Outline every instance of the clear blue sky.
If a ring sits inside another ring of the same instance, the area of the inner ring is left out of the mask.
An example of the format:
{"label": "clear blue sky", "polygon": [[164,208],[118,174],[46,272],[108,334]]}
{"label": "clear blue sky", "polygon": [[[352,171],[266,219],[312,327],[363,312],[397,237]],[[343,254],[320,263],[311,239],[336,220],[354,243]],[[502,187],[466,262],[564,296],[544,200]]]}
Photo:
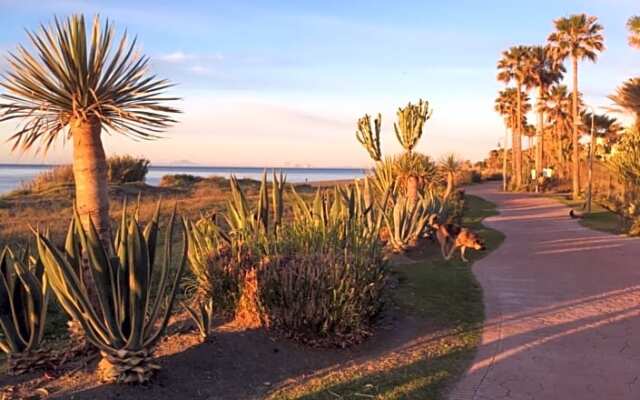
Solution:
{"label": "clear blue sky", "polygon": [[[534,2],[494,1],[271,1],[62,1],[0,0],[0,53],[4,53],[27,41],[24,30],[72,13],[99,14],[115,21],[117,28],[138,35],[143,51],[152,58],[154,72],[179,84],[172,93],[182,97],[180,123],[169,131],[165,140],[142,144],[118,137],[105,138],[107,152],[145,155],[158,163],[186,160],[209,165],[261,165],[368,166],[368,156],[354,139],[355,120],[365,113],[383,112],[383,152],[389,154],[398,150],[392,130],[396,107],[421,97],[429,100],[434,108],[433,118],[428,123],[419,149],[436,157],[451,150],[466,158],[481,159],[504,135],[501,120],[493,111],[493,100],[501,85],[495,81],[495,65],[501,51],[514,44],[542,44],[552,29],[552,19],[581,11],[598,16],[605,29],[607,49],[597,64],[581,67],[581,87],[590,105],[607,105],[606,97],[625,79],[640,74],[640,53],[626,46],[625,20],[640,12],[639,0],[538,1]],[[71,148],[60,141],[45,159],[40,156],[11,154],[9,144],[1,145],[0,162],[64,162],[70,160]],[[0,135],[6,138],[15,124],[0,124]]]}

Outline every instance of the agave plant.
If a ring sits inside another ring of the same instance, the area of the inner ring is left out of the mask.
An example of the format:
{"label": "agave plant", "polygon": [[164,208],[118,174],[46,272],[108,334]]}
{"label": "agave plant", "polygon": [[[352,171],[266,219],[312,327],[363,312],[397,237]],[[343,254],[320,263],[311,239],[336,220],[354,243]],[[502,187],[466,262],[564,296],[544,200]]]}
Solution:
{"label": "agave plant", "polygon": [[8,371],[13,374],[19,374],[44,364],[47,358],[46,351],[41,348],[43,338],[49,295],[47,280],[43,273],[43,267],[37,258],[28,256],[28,251],[24,251],[24,257],[16,257],[7,246],[0,256],[0,331],[2,335],[0,339],[0,349],[8,355]]}
{"label": "agave plant", "polygon": [[[172,266],[172,249],[175,214],[174,210],[165,231],[163,261],[156,250],[159,237],[159,205],[152,220],[143,228],[135,217],[128,217],[125,202],[120,225],[113,243],[104,244],[92,222],[87,230],[82,225],[77,211],[70,225],[64,248],[59,248],[45,235],[36,231],[38,252],[44,266],[46,276],[59,302],[69,316],[80,323],[88,341],[100,350],[102,358],[99,364],[100,379],[107,382],[142,383],[148,381],[159,367],[153,360],[153,348],[163,336],[172,312],[175,296],[186,259],[187,237],[183,234],[184,245],[176,266]],[[91,280],[82,279],[81,267],[85,254]],[[171,279],[171,270],[176,271]]]}
{"label": "agave plant", "polygon": [[384,235],[388,246],[394,253],[401,253],[415,246],[420,238],[424,235],[430,218],[434,211],[432,205],[434,204],[426,197],[421,197],[415,203],[405,196],[398,196],[393,206],[385,216],[385,225],[386,231]]}

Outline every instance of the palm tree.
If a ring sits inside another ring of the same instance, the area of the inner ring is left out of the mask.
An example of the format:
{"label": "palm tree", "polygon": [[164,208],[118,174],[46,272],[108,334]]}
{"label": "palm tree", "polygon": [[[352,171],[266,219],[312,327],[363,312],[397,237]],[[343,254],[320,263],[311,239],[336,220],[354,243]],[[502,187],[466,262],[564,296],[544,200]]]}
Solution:
{"label": "palm tree", "polygon": [[0,95],[0,121],[19,120],[24,122],[11,137],[14,149],[26,150],[37,147],[46,151],[61,134],[73,144],[73,167],[77,210],[86,229],[92,221],[102,240],[108,242],[111,236],[108,196],[107,167],[101,136],[102,131],[120,133],[136,139],[148,140],[158,138],[160,133],[175,121],[168,116],[179,111],[162,104],[175,98],[164,97],[163,93],[171,84],[148,74],[149,58],[136,55],[136,39],[129,44],[125,32],[116,46],[114,40],[115,32],[111,22],[94,17],[91,33],[86,29],[84,15],[74,15],[61,22],[56,18],[53,25],[28,33],[34,48],[33,53],[22,46],[8,56],[9,70],[0,84],[7,92]]}
{"label": "palm tree", "polygon": [[[520,92],[520,110],[518,113],[518,96],[516,88],[508,88],[501,91],[495,101],[495,110],[504,117],[506,128],[512,132],[512,143],[516,142],[517,128],[526,126],[526,115],[531,109],[531,105],[529,101],[529,96],[524,92]],[[515,158],[512,148],[512,158],[511,162],[512,166],[512,173],[515,174],[516,169]],[[518,124],[518,115],[520,118],[520,124]]]}
{"label": "palm tree", "polygon": [[553,85],[550,89],[545,98],[543,105],[548,123],[553,131],[556,144],[555,146],[557,151],[556,156],[558,164],[559,177],[563,178],[565,165],[564,148],[563,138],[571,131],[572,124],[571,113],[572,100],[565,85]]}
{"label": "palm tree", "polygon": [[629,113],[635,116],[635,124],[637,129],[640,130],[640,78],[633,78],[626,81],[622,86],[618,88],[614,94],[608,97],[617,104],[617,111]]}
{"label": "palm tree", "polygon": [[578,141],[580,118],[578,110],[578,62],[585,59],[596,62],[599,53],[604,50],[604,38],[602,34],[603,27],[597,23],[597,18],[583,14],[576,14],[568,17],[560,18],[554,21],[556,31],[549,35],[548,40],[554,54],[559,61],[570,57],[572,65],[573,79],[573,96],[572,100],[573,128],[572,142],[573,146],[573,171],[572,175],[573,187],[573,198],[578,199],[580,190],[579,173],[579,162]]}
{"label": "palm tree", "polygon": [[640,16],[633,16],[628,20],[627,25],[630,33],[629,38],[629,44],[633,47],[640,49]]}
{"label": "palm tree", "polygon": [[542,172],[543,149],[544,115],[545,110],[543,105],[545,98],[550,86],[558,82],[562,79],[565,68],[553,56],[548,46],[533,46],[530,50],[530,57],[529,59],[532,85],[538,89],[536,104],[536,109],[538,117],[537,121],[536,140],[535,167],[538,174]]}
{"label": "palm tree", "polygon": [[497,79],[507,84],[514,80],[516,87],[516,112],[517,112],[515,132],[513,139],[512,149],[514,160],[515,185],[518,190],[522,185],[522,150],[521,137],[523,132],[522,117],[521,113],[523,100],[521,95],[524,88],[529,88],[531,83],[529,79],[530,75],[529,70],[529,47],[525,46],[515,46],[502,53],[502,57],[497,64],[498,72]]}
{"label": "palm tree", "polygon": [[[591,128],[591,123],[593,120],[594,126],[594,137],[604,139],[604,144],[605,150],[609,148],[618,141],[619,135],[622,131],[622,126],[616,118],[605,114],[597,114],[593,115],[587,111],[582,113],[583,126]],[[583,134],[587,134],[587,128]],[[594,142],[592,145],[597,146]]]}

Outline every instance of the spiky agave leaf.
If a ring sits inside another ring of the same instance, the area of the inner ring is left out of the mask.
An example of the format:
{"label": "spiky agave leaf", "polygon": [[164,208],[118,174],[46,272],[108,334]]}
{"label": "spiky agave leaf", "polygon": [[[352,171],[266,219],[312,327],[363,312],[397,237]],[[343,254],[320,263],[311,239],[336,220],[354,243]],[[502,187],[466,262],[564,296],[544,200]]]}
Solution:
{"label": "spiky agave leaf", "polygon": [[[158,210],[150,223],[143,229],[135,218],[128,218],[125,204],[120,228],[116,237],[115,249],[107,249],[98,236],[92,222],[87,230],[83,229],[76,212],[71,228],[77,237],[82,252],[87,254],[92,283],[82,281],[68,251],[76,246],[67,246],[67,250],[56,247],[44,234],[36,232],[38,251],[44,265],[46,274],[61,305],[69,315],[81,324],[88,341],[100,349],[103,357],[100,368],[104,370],[103,378],[120,382],[145,382],[157,367],[152,361],[152,348],[162,336],[169,320],[178,286],[185,263],[188,239],[183,232],[183,249],[173,279],[170,278],[175,208],[165,231],[163,262],[153,269],[150,261],[156,259],[156,243],[158,232]],[[90,292],[97,294],[97,306],[91,301]],[[154,275],[159,275],[156,281],[153,285]],[[117,254],[110,258],[106,254]]]}
{"label": "spiky agave leaf", "polygon": [[27,33],[35,50],[31,51],[20,45],[16,52],[11,52],[8,57],[9,71],[4,75],[0,85],[7,92],[0,95],[0,122],[15,119],[25,121],[11,137],[15,148],[29,149],[39,141],[46,151],[62,131],[74,120],[87,121],[97,121],[106,129],[139,139],[153,139],[176,121],[169,116],[179,110],[162,104],[176,99],[162,94],[173,84],[149,74],[149,57],[138,55],[135,38],[130,42],[126,33],[122,35],[116,46],[114,26],[107,20],[101,21],[96,15],[89,33],[83,15],[73,15],[62,21],[57,19],[49,26],[41,25],[40,30]]}

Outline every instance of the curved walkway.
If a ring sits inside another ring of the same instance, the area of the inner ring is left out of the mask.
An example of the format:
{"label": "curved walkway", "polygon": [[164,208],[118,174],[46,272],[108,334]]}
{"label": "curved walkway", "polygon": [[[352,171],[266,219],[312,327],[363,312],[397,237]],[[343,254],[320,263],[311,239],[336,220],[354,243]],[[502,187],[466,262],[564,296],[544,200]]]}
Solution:
{"label": "curved walkway", "polygon": [[499,193],[496,182],[469,187],[468,193],[480,196],[497,204],[501,214],[484,220],[487,225],[506,234],[506,239],[500,248],[474,264],[473,269],[484,291],[486,319],[482,340],[474,361],[450,396],[451,400],[543,399],[570,399],[589,400],[640,399],[640,240],[598,232],[583,227],[568,217],[568,208],[551,199],[531,195]]}

